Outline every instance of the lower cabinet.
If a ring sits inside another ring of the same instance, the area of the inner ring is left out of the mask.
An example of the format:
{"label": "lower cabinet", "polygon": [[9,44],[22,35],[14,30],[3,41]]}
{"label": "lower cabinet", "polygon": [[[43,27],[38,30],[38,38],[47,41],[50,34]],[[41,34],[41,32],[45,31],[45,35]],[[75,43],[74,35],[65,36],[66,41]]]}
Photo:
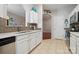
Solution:
{"label": "lower cabinet", "polygon": [[73,37],[75,36],[71,36],[70,39],[70,48],[73,54],[77,53],[76,52],[76,38]]}
{"label": "lower cabinet", "polygon": [[31,33],[33,34],[29,34],[30,44],[30,50],[31,50],[35,47],[36,43],[35,33]]}
{"label": "lower cabinet", "polygon": [[16,43],[17,44],[16,47],[17,45],[16,52],[16,53],[20,54],[24,54],[28,53],[30,48],[29,45],[29,40],[22,40],[24,39],[21,40]]}
{"label": "lower cabinet", "polygon": [[28,35],[26,34],[18,36],[16,38],[16,53],[20,54],[24,54],[29,52],[29,42]]}
{"label": "lower cabinet", "polygon": [[75,35],[71,34],[70,35],[70,48],[72,53],[75,54],[79,54],[79,37],[74,34]]}
{"label": "lower cabinet", "polygon": [[16,38],[16,53],[19,54],[24,54],[28,53],[40,43],[42,39],[41,31],[38,31],[30,33],[24,35],[18,36]]}
{"label": "lower cabinet", "polygon": [[79,54],[79,36],[77,39],[77,54]]}
{"label": "lower cabinet", "polygon": [[37,46],[42,40],[42,36],[40,31],[37,32],[29,34],[30,44],[30,48],[31,50]]}

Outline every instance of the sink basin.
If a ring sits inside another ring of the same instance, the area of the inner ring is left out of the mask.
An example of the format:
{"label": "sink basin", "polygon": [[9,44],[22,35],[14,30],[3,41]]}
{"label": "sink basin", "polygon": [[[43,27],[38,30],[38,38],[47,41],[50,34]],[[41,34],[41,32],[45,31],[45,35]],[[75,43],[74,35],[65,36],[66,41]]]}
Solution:
{"label": "sink basin", "polygon": [[17,32],[17,34],[22,33],[30,32],[30,30],[26,30],[28,31],[21,31]]}

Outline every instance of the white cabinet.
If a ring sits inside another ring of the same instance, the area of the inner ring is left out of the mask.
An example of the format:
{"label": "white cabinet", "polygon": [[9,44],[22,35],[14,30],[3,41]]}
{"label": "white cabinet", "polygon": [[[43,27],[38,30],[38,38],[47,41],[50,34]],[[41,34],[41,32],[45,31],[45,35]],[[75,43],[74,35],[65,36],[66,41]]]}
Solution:
{"label": "white cabinet", "polygon": [[38,23],[38,13],[33,11],[30,11],[30,19],[29,23]]}
{"label": "white cabinet", "polygon": [[79,36],[77,39],[77,54],[79,54]]}
{"label": "white cabinet", "polygon": [[31,50],[35,47],[42,41],[42,37],[41,36],[43,35],[39,34],[42,32],[40,31],[39,31],[29,34],[30,44],[30,48]]}
{"label": "white cabinet", "polygon": [[38,31],[28,33],[28,34],[21,35],[16,37],[16,53],[23,54],[28,53],[29,52],[39,44],[42,40],[41,30],[36,30]]}
{"label": "white cabinet", "polygon": [[70,39],[70,48],[73,54],[77,53],[76,52],[76,37],[75,36],[71,34]]}
{"label": "white cabinet", "polygon": [[[38,31],[35,36],[36,36],[37,40],[36,41],[37,46],[42,40],[42,32],[40,31]],[[37,39],[37,37],[38,37],[38,38]]]}
{"label": "white cabinet", "polygon": [[28,53],[30,48],[29,43],[30,45],[30,40],[28,39],[28,35],[24,34],[26,35],[17,36],[16,39],[16,47],[17,45],[16,49],[16,53],[23,54]]}
{"label": "white cabinet", "polygon": [[0,17],[5,18],[7,17],[7,5],[5,4],[0,4]]}
{"label": "white cabinet", "polygon": [[35,34],[36,33],[31,33],[30,35],[29,33],[30,45],[30,50],[32,50],[35,46],[36,41]]}

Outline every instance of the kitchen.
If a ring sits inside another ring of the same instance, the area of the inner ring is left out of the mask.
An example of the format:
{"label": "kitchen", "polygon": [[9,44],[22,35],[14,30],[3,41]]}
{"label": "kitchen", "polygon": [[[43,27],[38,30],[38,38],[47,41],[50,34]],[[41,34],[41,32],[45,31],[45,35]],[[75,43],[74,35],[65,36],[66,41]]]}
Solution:
{"label": "kitchen", "polygon": [[[31,50],[35,48],[35,47],[41,43],[42,39],[42,31],[41,27],[43,26],[41,26],[42,24],[40,20],[39,22],[38,18],[41,20],[42,20],[41,15],[42,10],[41,12],[41,10],[42,6],[40,5],[35,5],[29,4],[31,5],[23,4],[25,5],[17,4],[13,5],[15,4],[1,4],[0,7],[0,13],[3,13],[1,14],[0,15],[0,54],[21,54],[19,53],[23,54],[27,53],[26,54],[31,52]],[[31,15],[33,16],[28,16]],[[29,27],[26,26],[28,25]],[[38,7],[38,11],[37,9]],[[31,20],[28,20],[29,19]]]}
{"label": "kitchen", "polygon": [[[0,7],[0,54],[29,54],[33,53],[38,54],[36,53],[41,54],[49,54],[47,53],[54,54],[78,54],[79,52],[79,47],[78,49],[79,45],[78,40],[79,35],[78,33],[79,29],[78,25],[79,26],[78,20],[79,16],[79,5],[75,4],[42,4],[44,5],[40,4],[1,4]],[[45,25],[43,24],[45,20],[43,19],[44,15],[45,11],[47,15],[50,14],[51,18],[50,22],[51,22],[50,28],[51,32],[50,30],[51,35],[48,35],[52,38],[48,38],[51,40],[45,39],[47,40],[43,40],[43,29],[46,29],[43,26]],[[62,46],[64,42],[64,49],[67,48],[67,52],[61,52],[63,51]],[[55,45],[54,48],[53,47],[52,44]],[[50,49],[50,51],[48,51],[49,47]],[[55,51],[53,51],[53,50],[54,49],[56,50]],[[55,49],[56,48],[57,48],[57,50]],[[69,35],[68,33],[69,31]],[[40,47],[41,45],[41,49]],[[46,48],[47,50],[45,50]]]}

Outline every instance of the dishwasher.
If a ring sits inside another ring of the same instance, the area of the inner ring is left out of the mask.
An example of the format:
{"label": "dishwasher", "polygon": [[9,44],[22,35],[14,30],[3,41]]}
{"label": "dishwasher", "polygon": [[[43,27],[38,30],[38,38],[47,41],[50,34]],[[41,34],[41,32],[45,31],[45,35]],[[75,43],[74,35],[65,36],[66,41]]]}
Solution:
{"label": "dishwasher", "polygon": [[0,54],[15,54],[16,53],[15,46],[15,36],[11,36],[13,37],[9,37],[0,39]]}

